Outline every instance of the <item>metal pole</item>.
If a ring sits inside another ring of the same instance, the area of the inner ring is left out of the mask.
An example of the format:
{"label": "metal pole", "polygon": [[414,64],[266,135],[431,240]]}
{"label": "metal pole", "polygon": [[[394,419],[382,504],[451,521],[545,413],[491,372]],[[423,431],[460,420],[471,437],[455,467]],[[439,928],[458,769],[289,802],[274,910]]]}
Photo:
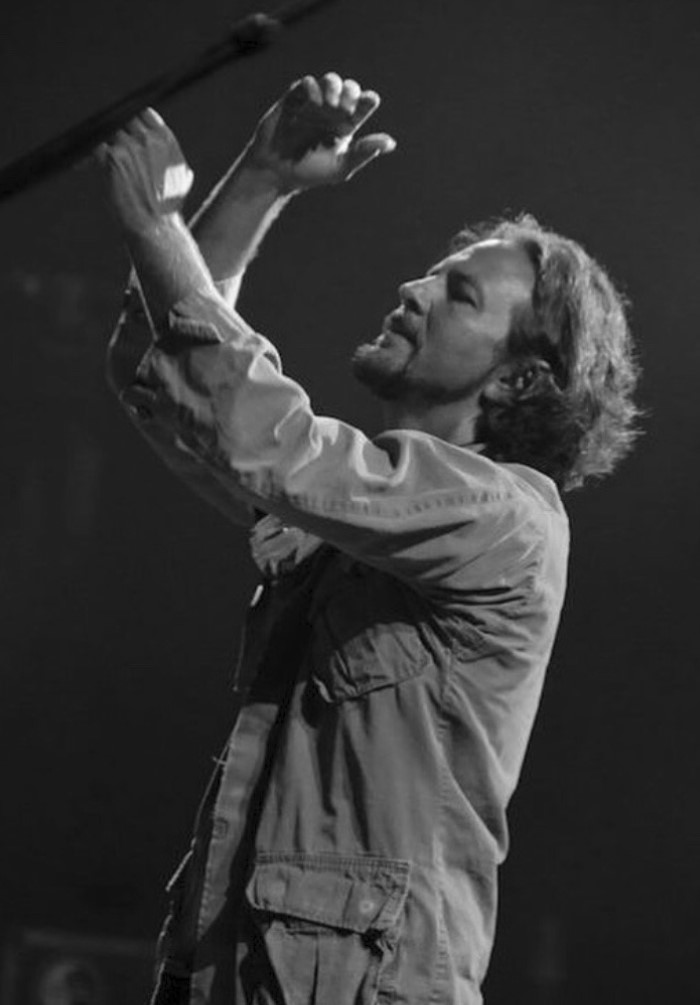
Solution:
{"label": "metal pole", "polygon": [[139,87],[13,162],[0,170],[0,200],[7,199],[82,160],[97,146],[146,107],[176,94],[217,70],[223,65],[256,53],[271,43],[283,27],[297,23],[333,0],[295,0],[274,13],[273,17],[263,14],[253,14],[234,25],[222,40],[210,46],[195,58]]}

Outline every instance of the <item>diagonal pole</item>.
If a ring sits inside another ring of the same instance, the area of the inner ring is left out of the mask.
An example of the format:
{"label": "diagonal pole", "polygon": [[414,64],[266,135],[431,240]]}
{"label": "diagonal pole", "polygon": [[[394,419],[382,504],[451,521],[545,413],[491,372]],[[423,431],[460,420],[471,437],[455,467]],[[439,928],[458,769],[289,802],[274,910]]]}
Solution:
{"label": "diagonal pole", "polygon": [[271,15],[253,14],[236,23],[224,37],[184,64],[160,75],[9,164],[0,170],[0,200],[7,199],[78,162],[146,107],[174,95],[209,75],[227,63],[252,55],[271,44],[283,27],[298,23],[333,0],[293,0]]}

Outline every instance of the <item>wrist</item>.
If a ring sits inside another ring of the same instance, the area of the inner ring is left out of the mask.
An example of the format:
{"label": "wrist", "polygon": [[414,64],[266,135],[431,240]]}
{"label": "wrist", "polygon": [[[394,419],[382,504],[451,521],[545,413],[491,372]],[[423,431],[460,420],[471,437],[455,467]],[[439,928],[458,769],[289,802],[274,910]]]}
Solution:
{"label": "wrist", "polygon": [[179,211],[159,214],[157,213],[141,212],[120,220],[127,242],[153,239],[166,238],[170,235],[182,235],[187,228]]}
{"label": "wrist", "polygon": [[278,169],[268,161],[258,156],[252,141],[244,150],[238,162],[239,184],[250,196],[261,198],[266,197],[272,201],[281,200],[287,200],[301,190],[292,184],[284,172]]}

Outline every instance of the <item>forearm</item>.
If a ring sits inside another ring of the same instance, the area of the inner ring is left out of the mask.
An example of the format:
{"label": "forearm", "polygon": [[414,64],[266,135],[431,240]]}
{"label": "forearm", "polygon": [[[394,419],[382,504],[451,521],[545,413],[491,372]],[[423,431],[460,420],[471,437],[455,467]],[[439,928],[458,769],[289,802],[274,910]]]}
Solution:
{"label": "forearm", "polygon": [[214,285],[210,272],[191,234],[179,214],[172,214],[145,223],[141,226],[124,228],[124,236],[153,322],[157,326],[175,304],[196,292],[213,291]]}
{"label": "forearm", "polygon": [[[127,236],[130,250],[152,311],[168,310],[184,291],[217,282],[229,306],[234,307],[242,276],[272,222],[295,192],[346,181],[378,155],[391,151],[396,143],[386,134],[358,137],[354,135],[379,105],[379,96],[331,72],[320,83],[310,76],[296,82],[260,121],[249,144],[192,219],[192,233],[175,234],[171,225],[190,189],[193,177],[175,138],[157,112],[148,108],[99,149],[98,157],[105,166],[111,200]],[[170,245],[165,261],[157,245]],[[196,256],[187,242],[199,247]],[[162,226],[165,238],[155,230]]]}
{"label": "forearm", "polygon": [[283,193],[275,176],[270,172],[252,167],[244,153],[221,180],[192,219],[190,228],[208,268],[230,306],[235,306],[244,273],[269,228],[291,197],[291,193]]}

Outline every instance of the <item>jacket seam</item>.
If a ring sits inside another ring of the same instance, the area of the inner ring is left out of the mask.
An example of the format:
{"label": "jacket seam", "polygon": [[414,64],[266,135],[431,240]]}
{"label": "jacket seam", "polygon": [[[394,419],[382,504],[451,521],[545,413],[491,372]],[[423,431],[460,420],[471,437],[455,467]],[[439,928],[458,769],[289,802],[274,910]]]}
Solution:
{"label": "jacket seam", "polygon": [[[439,840],[440,856],[435,865],[437,881],[437,904],[436,933],[437,947],[434,979],[429,998],[429,1005],[439,1005],[441,998],[441,987],[444,983],[447,971],[447,949],[444,919],[445,885],[445,873],[442,855],[443,841]],[[444,740],[446,725],[446,718],[444,714],[446,695],[455,659],[453,647],[450,651],[448,665],[442,681],[439,702],[437,733],[441,753],[440,762],[440,777],[437,820],[437,831],[441,836],[444,829],[444,811],[446,799],[446,766],[444,754]]]}

